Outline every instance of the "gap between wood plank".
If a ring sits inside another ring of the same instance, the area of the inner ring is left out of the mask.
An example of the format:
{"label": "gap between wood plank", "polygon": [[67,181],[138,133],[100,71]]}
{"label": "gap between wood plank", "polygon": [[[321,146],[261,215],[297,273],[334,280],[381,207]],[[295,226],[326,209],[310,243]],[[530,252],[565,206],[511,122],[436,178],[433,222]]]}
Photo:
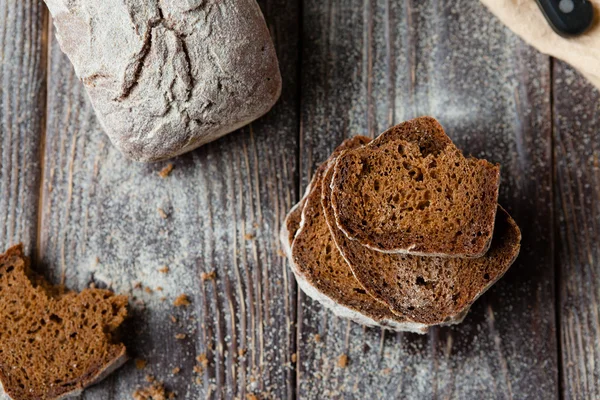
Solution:
{"label": "gap between wood plank", "polygon": [[36,224],[36,237],[35,248],[33,251],[34,264],[39,265],[42,259],[41,241],[43,224],[43,207],[45,175],[45,157],[46,137],[48,110],[48,100],[49,86],[51,70],[50,66],[51,56],[52,25],[50,20],[49,11],[45,8],[43,25],[42,48],[42,56],[41,63],[46,68],[45,91],[43,110],[43,114],[41,120],[40,143],[39,164],[39,181],[38,202]]}
{"label": "gap between wood plank", "polygon": [[562,336],[561,313],[560,306],[561,302],[560,283],[561,275],[560,260],[556,244],[556,238],[560,236],[560,225],[556,208],[558,204],[555,200],[555,189],[557,185],[556,175],[557,177],[555,154],[555,132],[554,98],[555,88],[554,71],[555,61],[554,57],[549,57],[550,101],[550,114],[551,118],[550,125],[551,129],[550,142],[551,151],[550,158],[552,169],[552,178],[551,195],[553,205],[551,210],[553,224],[551,245],[552,249],[554,269],[555,316],[556,336],[557,368],[557,385],[558,399],[561,400],[565,397],[563,393],[564,387],[563,380],[564,376],[563,372],[562,349],[561,334]]}

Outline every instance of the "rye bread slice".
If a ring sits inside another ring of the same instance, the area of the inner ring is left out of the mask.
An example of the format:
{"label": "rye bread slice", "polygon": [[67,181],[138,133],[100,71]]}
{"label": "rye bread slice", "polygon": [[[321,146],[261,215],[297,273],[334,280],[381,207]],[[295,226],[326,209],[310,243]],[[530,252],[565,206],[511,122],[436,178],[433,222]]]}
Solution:
{"label": "rye bread slice", "polygon": [[[330,231],[339,250],[350,267],[355,277],[370,295],[387,304],[394,313],[407,317],[413,321],[429,325],[456,323],[460,322],[474,301],[503,276],[519,254],[521,234],[515,222],[505,210],[498,206],[493,239],[489,251],[481,258],[471,258],[426,257],[404,254],[392,254],[376,251],[363,246],[357,241],[349,239],[337,226],[331,202],[331,191],[323,191],[323,208]],[[329,168],[324,178],[324,188],[333,178],[333,168]]]}
{"label": "rye bread slice", "polygon": [[0,257],[0,386],[14,400],[31,400],[35,399],[54,400],[78,395],[86,387],[98,382],[118,368],[126,361],[126,350],[123,344],[113,342],[112,334],[123,321],[127,313],[127,296],[116,296],[107,290],[87,289],[78,294],[53,287],[30,270],[30,260],[23,255],[22,245],[11,248]]}
{"label": "rye bread slice", "polygon": [[[329,159],[317,169],[309,187],[306,197],[288,215],[281,236],[282,242],[292,240],[290,263],[299,286],[308,295],[339,316],[353,320],[358,323],[369,326],[381,326],[396,330],[424,333],[428,326],[415,323],[395,314],[383,303],[372,298],[357,281],[335,245],[325,221],[321,204],[322,177],[328,167]],[[363,145],[371,139],[359,136],[347,140],[335,150],[330,159],[335,157],[342,149]],[[298,225],[297,210],[301,210],[301,220]]]}
{"label": "rye bread slice", "polygon": [[432,117],[421,117],[394,126],[364,147],[345,151],[338,158],[332,183],[332,202],[338,226],[349,237],[372,249],[388,253],[404,253],[418,255],[462,257],[479,257],[485,254],[491,242],[496,212],[500,178],[499,167],[484,160],[464,157],[448,137],[439,123]]}

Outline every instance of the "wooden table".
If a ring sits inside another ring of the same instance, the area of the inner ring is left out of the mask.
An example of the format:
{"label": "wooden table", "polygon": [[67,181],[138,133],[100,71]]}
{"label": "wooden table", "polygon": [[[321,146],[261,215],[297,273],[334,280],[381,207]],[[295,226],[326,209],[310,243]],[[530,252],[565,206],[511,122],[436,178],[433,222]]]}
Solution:
{"label": "wooden table", "polygon": [[[182,399],[223,398],[326,399],[600,399],[599,245],[600,227],[600,94],[568,66],[534,51],[506,29],[475,0],[302,0],[264,0],[260,2],[278,49],[285,84],[281,100],[269,115],[218,141],[172,161],[174,169],[166,179],[157,175],[169,162],[145,165],[128,161],[114,149],[100,127],[80,82],[57,45],[46,9],[40,0],[0,0],[0,248],[23,241],[38,270],[53,282],[80,290],[92,284],[132,295],[131,317],[123,333],[132,357],[149,361],[141,371],[133,362],[83,395],[84,399],[127,399],[152,374]],[[315,168],[344,138],[358,134],[375,136],[392,124],[423,114],[437,116],[463,151],[503,164],[501,201],[523,228],[522,254],[506,276],[477,302],[462,326],[432,330],[424,336],[366,328],[337,318],[299,291],[280,249],[277,233],[287,210],[297,201]],[[173,307],[173,300],[185,292],[193,304],[183,309]],[[194,374],[195,356],[206,354],[208,365]],[[349,356],[346,369],[337,364],[341,355]],[[216,280],[202,279],[203,274],[216,270]],[[157,272],[167,264],[169,273]]]}

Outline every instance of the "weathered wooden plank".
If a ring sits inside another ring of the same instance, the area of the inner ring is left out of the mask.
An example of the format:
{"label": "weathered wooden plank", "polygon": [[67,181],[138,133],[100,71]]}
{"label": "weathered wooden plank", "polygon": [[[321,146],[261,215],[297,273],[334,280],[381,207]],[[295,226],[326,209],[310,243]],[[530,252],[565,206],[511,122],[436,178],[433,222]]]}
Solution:
{"label": "weathered wooden plank", "polygon": [[0,252],[10,245],[23,242],[28,254],[35,248],[38,197],[39,193],[40,165],[39,158],[44,129],[46,58],[46,46],[45,27],[47,23],[46,11],[39,1],[29,0],[24,1],[0,0],[0,211]]}
{"label": "weathered wooden plank", "polygon": [[[462,326],[432,330],[428,336],[387,333],[377,329],[366,329],[336,318],[313,301],[300,294],[298,362],[298,398],[558,398],[558,378],[554,299],[550,94],[549,61],[516,38],[476,2],[366,0],[345,2],[305,0],[302,77],[301,185],[305,187],[316,165],[345,137],[360,134],[375,135],[394,123],[426,113],[439,118],[452,138],[465,152],[503,164],[501,199],[523,229],[523,247],[520,259],[506,276],[478,301]],[[336,364],[341,354],[349,355],[349,365],[343,369]]]}
{"label": "weathered wooden plank", "polygon": [[571,68],[560,62],[554,62],[554,148],[556,189],[555,193],[557,216],[559,225],[557,245],[558,275],[558,309],[560,336],[560,345],[562,352],[562,394],[565,399],[585,399],[600,398],[600,369],[597,362],[600,357],[600,320],[598,308],[600,301],[600,279],[598,259],[600,255],[598,241],[600,234],[600,194],[598,190],[600,183],[600,95],[596,89]]}
{"label": "weathered wooden plank", "polygon": [[[282,99],[270,114],[238,132],[172,161],[174,168],[169,177],[161,178],[158,173],[170,163],[145,165],[128,161],[113,148],[99,126],[89,102],[68,61],[53,40],[50,65],[47,142],[45,152],[40,247],[42,260],[54,282],[64,281],[69,288],[81,289],[92,283],[133,295],[132,318],[123,335],[132,356],[148,360],[148,366],[140,372],[131,362],[103,383],[83,393],[86,399],[129,399],[136,387],[146,385],[145,375],[152,374],[182,399],[215,398],[244,398],[252,393],[262,398],[291,398],[295,390],[295,375],[291,361],[295,348],[296,289],[279,251],[278,229],[285,212],[296,198],[297,146],[299,120],[296,78],[299,23],[299,6],[284,0],[266,0],[261,2],[278,49],[285,84]],[[188,308],[174,308],[173,301],[181,294],[187,294],[192,302]],[[206,355],[207,365],[195,360],[198,355]],[[178,375],[171,374],[172,368],[182,368]],[[169,273],[158,272],[165,265],[169,267]],[[194,365],[202,366],[200,373],[193,372]],[[186,334],[185,339],[175,339],[176,334]]]}

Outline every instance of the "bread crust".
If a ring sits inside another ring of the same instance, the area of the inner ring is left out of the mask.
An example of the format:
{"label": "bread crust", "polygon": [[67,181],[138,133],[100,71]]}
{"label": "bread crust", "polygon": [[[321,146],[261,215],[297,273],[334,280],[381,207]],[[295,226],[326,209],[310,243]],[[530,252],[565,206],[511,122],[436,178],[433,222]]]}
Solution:
{"label": "bread crust", "polygon": [[148,162],[162,160],[185,153],[250,123],[270,110],[281,94],[282,81],[275,48],[260,8],[255,0],[192,0],[186,1],[164,0],[44,0],[52,15],[61,49],[67,54],[88,93],[100,123],[116,147],[131,159]]}

